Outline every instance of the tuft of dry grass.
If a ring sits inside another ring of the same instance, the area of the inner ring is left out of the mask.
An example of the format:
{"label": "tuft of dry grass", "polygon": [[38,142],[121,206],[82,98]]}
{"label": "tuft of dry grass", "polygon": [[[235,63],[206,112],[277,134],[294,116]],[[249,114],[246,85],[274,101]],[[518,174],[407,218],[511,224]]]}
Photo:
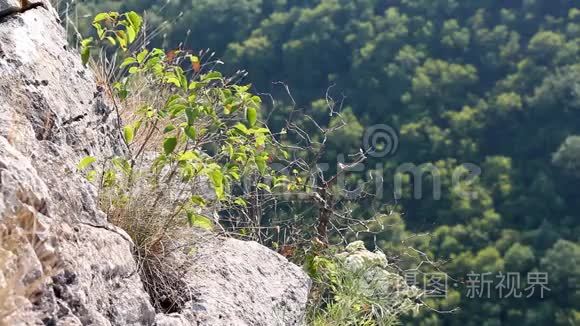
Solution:
{"label": "tuft of dry grass", "polygon": [[39,297],[42,292],[42,287],[50,277],[58,271],[60,263],[58,255],[52,244],[44,226],[38,222],[33,212],[22,208],[18,213],[11,217],[4,219],[0,225],[0,325],[12,325],[18,322],[22,322],[26,316],[31,314],[30,307]]}
{"label": "tuft of dry grass", "polygon": [[153,305],[157,311],[168,313],[181,311],[187,301],[192,300],[192,295],[183,279],[184,275],[191,266],[191,262],[180,258],[176,253],[189,250],[192,246],[193,238],[191,232],[186,232],[187,226],[186,219],[171,207],[174,203],[163,193],[154,191],[146,188],[137,188],[119,202],[110,200],[106,203],[102,202],[108,195],[101,196],[102,206],[108,216],[111,223],[125,230],[134,242],[133,253],[138,265],[139,274],[146,290],[150,296]]}

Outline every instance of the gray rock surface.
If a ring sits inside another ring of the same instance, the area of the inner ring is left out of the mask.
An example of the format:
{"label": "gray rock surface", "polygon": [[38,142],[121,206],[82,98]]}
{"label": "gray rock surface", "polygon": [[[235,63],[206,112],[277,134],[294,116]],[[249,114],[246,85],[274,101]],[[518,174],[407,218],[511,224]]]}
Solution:
{"label": "gray rock surface", "polygon": [[181,256],[193,260],[193,268],[183,277],[193,292],[194,300],[186,304],[187,311],[169,316],[158,316],[158,325],[302,325],[311,281],[299,267],[291,263],[284,257],[255,242],[248,242],[230,238],[225,239],[209,234],[196,233],[193,249],[187,249],[189,254],[184,252]]}
{"label": "gray rock surface", "polygon": [[[0,18],[0,220],[7,219],[24,209],[34,214],[36,219],[48,230],[61,260],[61,269],[46,286],[42,297],[28,317],[26,324],[75,325],[301,325],[310,281],[300,269],[281,256],[258,244],[208,236],[197,242],[193,256],[189,251],[175,254],[178,259],[193,259],[194,268],[186,276],[186,282],[195,297],[181,313],[167,315],[155,312],[140,278],[131,252],[132,244],[125,233],[109,224],[97,204],[95,188],[76,172],[76,164],[87,155],[106,157],[123,152],[124,148],[115,127],[116,119],[107,94],[90,71],[82,66],[76,50],[68,49],[63,30],[49,4],[15,10],[7,8],[14,1],[0,0],[0,11],[10,13]],[[41,266],[42,257],[30,257],[38,262],[33,266]]]}
{"label": "gray rock surface", "polygon": [[76,173],[76,165],[85,155],[108,156],[123,150],[113,130],[113,116],[105,94],[97,85],[90,71],[81,65],[78,55],[67,48],[63,30],[52,12],[41,6],[1,19],[0,27],[0,216],[7,219],[22,208],[32,209],[40,220],[48,226],[57,237],[56,242],[63,260],[61,272],[53,277],[54,281],[40,307],[44,323],[111,325],[144,325],[153,323],[155,313],[138,275],[134,273],[136,265],[131,254],[131,244],[118,233],[109,231],[104,215],[97,206],[95,189]]}
{"label": "gray rock surface", "polygon": [[3,16],[9,14],[9,13],[14,12],[21,10],[21,4],[22,6],[21,0],[0,0],[0,16]]}

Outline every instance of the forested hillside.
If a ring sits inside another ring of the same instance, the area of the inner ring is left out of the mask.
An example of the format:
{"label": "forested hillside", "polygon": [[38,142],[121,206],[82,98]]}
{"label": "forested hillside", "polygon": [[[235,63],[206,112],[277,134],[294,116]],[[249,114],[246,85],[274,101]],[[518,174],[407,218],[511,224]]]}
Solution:
{"label": "forested hillside", "polygon": [[[580,2],[576,0],[470,0],[295,0],[208,0],[184,1],[128,0],[119,1],[87,1],[69,11],[69,23],[77,23],[81,32],[88,31],[93,14],[104,10],[133,10],[144,12],[151,31],[159,27],[154,42],[173,48],[214,50],[232,72],[244,68],[257,93],[271,93],[277,101],[290,105],[290,99],[276,81],[285,82],[296,102],[322,126],[337,123],[324,112],[326,93],[339,101],[344,97],[343,119],[349,124],[334,135],[321,161],[335,163],[337,153],[355,154],[361,146],[365,128],[385,123],[398,131],[398,152],[386,157],[376,157],[365,163],[368,168],[382,164],[385,194],[380,204],[392,207],[395,213],[388,217],[388,230],[377,235],[377,244],[390,255],[401,247],[411,246],[440,263],[441,270],[449,274],[447,296],[430,299],[431,308],[441,311],[459,310],[452,313],[425,312],[405,323],[421,325],[580,325]],[[401,200],[394,199],[392,181],[398,166],[408,162],[418,165],[430,163],[441,172],[441,198],[434,198],[430,191],[432,178],[425,174],[423,197],[414,198],[412,189],[405,188]],[[471,186],[472,196],[462,196],[464,190],[451,184],[451,176],[459,164],[472,163],[482,170]],[[466,281],[470,273],[492,272],[490,298],[485,292],[474,295]],[[520,274],[520,296],[498,292],[499,272]],[[539,289],[528,298],[529,275],[536,272],[548,273],[547,289],[541,299]],[[278,107],[270,116],[270,128],[279,129],[287,111]],[[364,215],[380,208],[364,205],[354,209]],[[306,130],[315,136],[317,128]]]}

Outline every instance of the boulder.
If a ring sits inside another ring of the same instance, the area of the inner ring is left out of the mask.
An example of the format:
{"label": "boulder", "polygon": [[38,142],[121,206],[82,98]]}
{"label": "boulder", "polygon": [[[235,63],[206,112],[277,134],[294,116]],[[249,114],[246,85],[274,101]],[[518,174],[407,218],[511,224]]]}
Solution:
{"label": "boulder", "polygon": [[167,316],[158,316],[158,325],[269,325],[303,325],[305,312],[311,281],[301,268],[291,263],[284,257],[257,243],[228,238],[218,237],[209,233],[204,234],[196,232],[192,247],[188,247],[178,256],[192,261],[192,266],[183,278],[192,292],[194,299],[186,304],[186,309],[180,314],[174,314]]}

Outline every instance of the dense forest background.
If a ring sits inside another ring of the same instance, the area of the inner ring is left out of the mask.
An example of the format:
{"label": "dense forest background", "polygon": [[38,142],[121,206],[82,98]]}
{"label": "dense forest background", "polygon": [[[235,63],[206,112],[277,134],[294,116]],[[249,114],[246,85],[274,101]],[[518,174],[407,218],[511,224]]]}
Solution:
{"label": "dense forest background", "polygon": [[[383,165],[385,180],[393,180],[394,171],[401,163],[432,163],[443,174],[441,200],[429,194],[415,200],[410,190],[398,201],[384,195],[383,204],[396,205],[396,213],[387,218],[391,229],[378,235],[377,244],[386,251],[395,251],[403,239],[435,260],[447,261],[441,268],[460,284],[450,287],[446,297],[431,301],[432,308],[443,311],[459,307],[459,311],[449,314],[427,311],[405,323],[423,325],[580,325],[580,2],[576,0],[486,0],[470,1],[448,0],[177,0],[169,1],[143,0],[108,1],[94,0],[69,8],[69,19],[86,32],[94,13],[111,10],[133,10],[145,12],[149,26],[160,27],[153,41],[170,48],[213,49],[229,70],[245,69],[256,91],[290,102],[275,81],[286,82],[296,102],[322,126],[337,123],[325,113],[327,88],[335,99],[344,99],[343,117],[348,126],[333,134],[324,160],[335,162],[337,153],[357,153],[366,127],[384,123],[398,129],[399,149],[393,156],[370,159],[367,166]],[[543,300],[537,293],[529,298],[499,297],[493,283],[490,298],[469,298],[463,282],[470,272],[521,273],[520,289],[525,289],[528,272],[548,272],[549,282]],[[466,197],[447,178],[460,163],[475,163],[483,171],[471,187],[478,195]],[[270,117],[272,129],[278,128],[287,111],[275,110]],[[385,182],[385,194],[393,192],[392,182]]]}

